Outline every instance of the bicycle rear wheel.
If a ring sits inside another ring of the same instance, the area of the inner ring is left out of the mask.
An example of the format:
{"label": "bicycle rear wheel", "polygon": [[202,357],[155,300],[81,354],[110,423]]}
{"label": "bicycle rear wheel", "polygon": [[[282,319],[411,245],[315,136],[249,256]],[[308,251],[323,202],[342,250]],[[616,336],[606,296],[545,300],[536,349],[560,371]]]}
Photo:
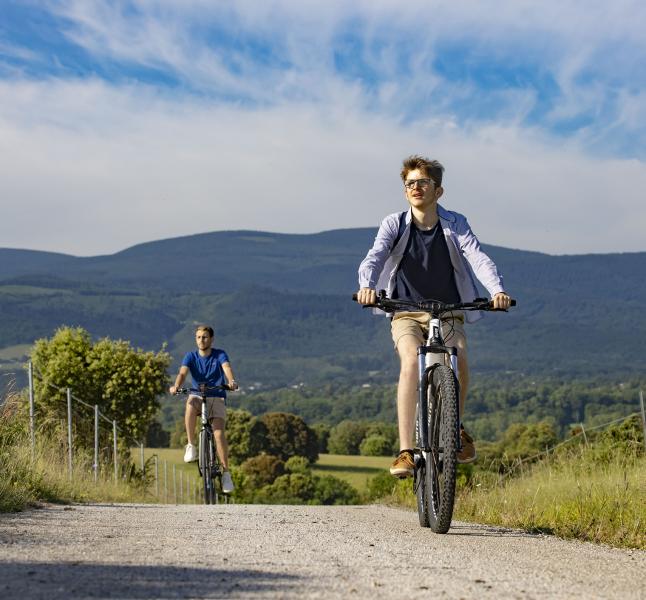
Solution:
{"label": "bicycle rear wheel", "polygon": [[452,518],[455,494],[457,463],[457,453],[459,444],[458,397],[455,375],[449,367],[440,365],[433,370],[430,383],[430,407],[428,419],[430,450],[425,469],[427,496],[427,516],[430,528],[437,533],[445,533],[449,530]]}
{"label": "bicycle rear wheel", "polygon": [[213,441],[213,437],[210,431],[204,429],[200,431],[199,444],[199,466],[203,481],[204,501],[205,504],[214,504],[216,495],[215,488],[215,482],[213,476],[213,462],[214,458]]}

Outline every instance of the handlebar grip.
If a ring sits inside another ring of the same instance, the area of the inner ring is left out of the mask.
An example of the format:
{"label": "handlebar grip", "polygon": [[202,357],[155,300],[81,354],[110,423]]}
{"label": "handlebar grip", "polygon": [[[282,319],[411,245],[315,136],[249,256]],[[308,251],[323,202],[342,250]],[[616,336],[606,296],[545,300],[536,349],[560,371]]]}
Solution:
{"label": "handlebar grip", "polygon": [[352,294],[352,300],[356,302],[357,300],[358,302],[358,295],[359,294],[356,293]]}
{"label": "handlebar grip", "polygon": [[516,306],[516,301],[515,299],[511,299],[510,302],[510,306]]}

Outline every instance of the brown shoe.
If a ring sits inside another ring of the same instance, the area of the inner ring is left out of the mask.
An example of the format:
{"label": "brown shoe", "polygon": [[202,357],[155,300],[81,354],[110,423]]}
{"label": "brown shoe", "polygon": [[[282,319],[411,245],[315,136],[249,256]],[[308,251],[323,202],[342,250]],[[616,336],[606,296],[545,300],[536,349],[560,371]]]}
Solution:
{"label": "brown shoe", "polygon": [[464,428],[460,428],[461,438],[461,443],[462,449],[457,454],[457,462],[461,464],[466,464],[475,461],[477,457],[475,446],[473,442],[473,438],[466,432]]}
{"label": "brown shoe", "polygon": [[401,450],[398,456],[392,464],[390,470],[391,475],[401,478],[405,478],[413,475],[414,471],[414,461],[413,452],[410,450]]}

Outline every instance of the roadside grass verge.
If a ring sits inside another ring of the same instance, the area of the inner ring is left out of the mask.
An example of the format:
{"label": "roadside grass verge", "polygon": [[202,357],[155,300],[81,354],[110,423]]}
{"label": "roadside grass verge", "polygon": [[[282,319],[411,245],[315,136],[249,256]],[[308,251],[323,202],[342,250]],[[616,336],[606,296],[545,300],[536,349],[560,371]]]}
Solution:
{"label": "roadside grass verge", "polygon": [[646,457],[630,460],[619,456],[606,464],[595,463],[586,456],[586,450],[582,449],[578,453],[543,461],[521,476],[500,481],[490,473],[482,472],[475,475],[469,485],[460,494],[455,513],[456,518],[523,529],[527,531],[551,533],[564,538],[574,538],[621,547],[646,548]]}
{"label": "roadside grass verge", "polygon": [[44,423],[36,435],[36,447],[33,461],[25,411],[25,401],[17,395],[10,395],[0,409],[0,512],[15,512],[40,501],[60,503],[97,501],[108,502],[150,502],[153,498],[144,491],[144,481],[131,473],[127,480],[114,481],[113,472],[108,465],[103,468],[103,473],[95,484],[92,468],[93,457],[90,452],[74,448],[74,477],[70,480],[67,463],[67,447],[66,436],[58,423]]}
{"label": "roadside grass verge", "polygon": [[[600,463],[594,455],[595,450],[582,447],[547,458],[513,477],[482,470],[476,470],[469,466],[460,466],[458,493],[454,513],[454,519],[546,533],[568,538],[608,544],[617,547],[646,549],[646,457],[627,457],[619,454]],[[374,500],[390,505],[417,510],[411,480],[398,481],[385,474],[373,479],[369,484]]]}

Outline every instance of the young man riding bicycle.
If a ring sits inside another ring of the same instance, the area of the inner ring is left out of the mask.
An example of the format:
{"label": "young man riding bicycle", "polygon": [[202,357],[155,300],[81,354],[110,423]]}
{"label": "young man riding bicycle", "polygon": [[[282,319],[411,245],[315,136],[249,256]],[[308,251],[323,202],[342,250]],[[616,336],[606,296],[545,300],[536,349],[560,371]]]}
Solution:
{"label": "young man riding bicycle", "polygon": [[[430,298],[447,303],[469,302],[479,296],[471,271],[485,287],[493,299],[494,309],[508,309],[511,298],[505,293],[502,278],[492,260],[482,250],[464,215],[443,209],[437,202],[443,194],[442,181],[444,167],[437,161],[414,155],[404,160],[401,172],[406,199],[410,207],[407,212],[390,214],[382,221],[373,246],[359,267],[359,289],[356,299],[362,304],[375,304],[377,289],[386,289],[389,298],[416,301]],[[389,470],[396,477],[412,476],[414,469],[413,449],[417,377],[417,347],[424,343],[430,317],[429,313],[397,312],[391,320],[392,338],[400,359],[400,372],[397,395],[397,404],[400,452]],[[463,415],[469,380],[466,339],[463,326],[465,315],[461,312],[443,315],[446,344],[457,346],[460,395],[460,415]],[[461,450],[458,455],[458,462],[469,463],[477,459],[472,437],[461,427]],[[466,320],[472,323],[481,317],[476,313],[467,313]]]}
{"label": "young man riding bicycle", "polygon": [[[174,395],[184,382],[186,376],[190,371],[193,381],[193,387],[197,389],[200,384],[205,384],[210,388],[224,385],[225,380],[233,391],[238,388],[226,351],[211,347],[214,334],[213,328],[206,325],[198,325],[195,332],[197,351],[188,352],[184,357],[174,385],[168,390]],[[222,492],[231,493],[234,487],[228,467],[228,447],[225,432],[226,410],[225,406],[226,392],[222,390],[214,390],[208,393],[207,413],[212,423],[218,454],[223,468],[222,481]],[[185,414],[185,424],[188,441],[184,457],[184,462],[193,462],[198,459],[197,448],[195,442],[195,425],[201,410],[201,397],[196,394],[190,394],[187,400]]]}

